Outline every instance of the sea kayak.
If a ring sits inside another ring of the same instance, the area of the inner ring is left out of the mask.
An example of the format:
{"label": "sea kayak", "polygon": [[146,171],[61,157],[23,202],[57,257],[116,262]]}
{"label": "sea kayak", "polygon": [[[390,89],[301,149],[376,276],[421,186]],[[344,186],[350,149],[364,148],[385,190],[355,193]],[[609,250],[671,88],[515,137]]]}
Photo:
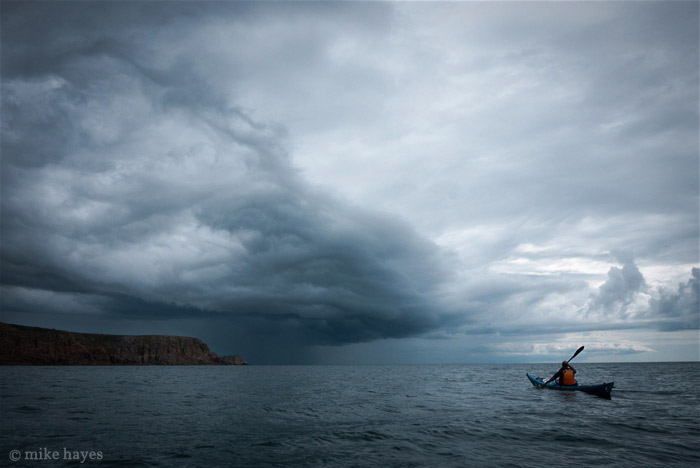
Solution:
{"label": "sea kayak", "polygon": [[548,383],[545,387],[543,378],[534,377],[529,374],[526,374],[529,379],[534,386],[539,388],[543,387],[550,389],[569,391],[580,391],[592,394],[609,399],[611,398],[611,392],[615,382],[604,383],[596,385],[584,385],[566,386],[558,385],[555,381]]}

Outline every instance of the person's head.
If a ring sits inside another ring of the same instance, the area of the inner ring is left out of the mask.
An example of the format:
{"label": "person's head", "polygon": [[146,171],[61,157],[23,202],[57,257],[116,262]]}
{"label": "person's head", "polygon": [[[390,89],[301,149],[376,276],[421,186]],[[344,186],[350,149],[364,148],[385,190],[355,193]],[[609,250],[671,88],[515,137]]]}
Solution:
{"label": "person's head", "polygon": [[562,367],[566,367],[568,366],[568,362],[566,361],[562,361]]}

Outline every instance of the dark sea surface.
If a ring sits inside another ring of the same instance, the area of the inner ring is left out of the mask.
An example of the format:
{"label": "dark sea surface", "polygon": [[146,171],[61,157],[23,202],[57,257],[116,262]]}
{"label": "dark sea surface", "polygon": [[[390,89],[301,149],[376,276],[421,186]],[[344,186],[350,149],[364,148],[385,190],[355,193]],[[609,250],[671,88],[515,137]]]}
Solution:
{"label": "dark sea surface", "polygon": [[[700,467],[700,363],[576,364],[580,384],[615,380],[611,401],[584,393],[534,389],[524,374],[548,376],[557,370],[556,365],[285,366],[211,367],[0,367],[1,427],[0,466],[76,466],[247,467],[268,466],[291,467],[345,466],[368,467],[527,467],[553,465],[580,467],[604,466],[621,467]],[[20,454],[18,462],[9,459]]]}

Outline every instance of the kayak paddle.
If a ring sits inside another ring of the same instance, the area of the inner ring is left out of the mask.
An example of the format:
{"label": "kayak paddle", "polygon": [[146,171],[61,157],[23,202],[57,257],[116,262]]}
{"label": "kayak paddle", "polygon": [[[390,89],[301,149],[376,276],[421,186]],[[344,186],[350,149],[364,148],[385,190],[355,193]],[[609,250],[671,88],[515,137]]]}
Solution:
{"label": "kayak paddle", "polygon": [[579,354],[583,351],[585,346],[581,346],[573,355],[567,362],[571,361],[573,359]]}

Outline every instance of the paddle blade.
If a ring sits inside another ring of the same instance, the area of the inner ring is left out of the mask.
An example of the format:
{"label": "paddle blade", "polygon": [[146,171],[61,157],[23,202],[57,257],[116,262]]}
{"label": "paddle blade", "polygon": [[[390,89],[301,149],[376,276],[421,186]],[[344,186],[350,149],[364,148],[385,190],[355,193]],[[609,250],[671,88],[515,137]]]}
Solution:
{"label": "paddle blade", "polygon": [[585,346],[581,346],[574,354],[569,360],[569,361],[576,357],[579,354],[584,350]]}

